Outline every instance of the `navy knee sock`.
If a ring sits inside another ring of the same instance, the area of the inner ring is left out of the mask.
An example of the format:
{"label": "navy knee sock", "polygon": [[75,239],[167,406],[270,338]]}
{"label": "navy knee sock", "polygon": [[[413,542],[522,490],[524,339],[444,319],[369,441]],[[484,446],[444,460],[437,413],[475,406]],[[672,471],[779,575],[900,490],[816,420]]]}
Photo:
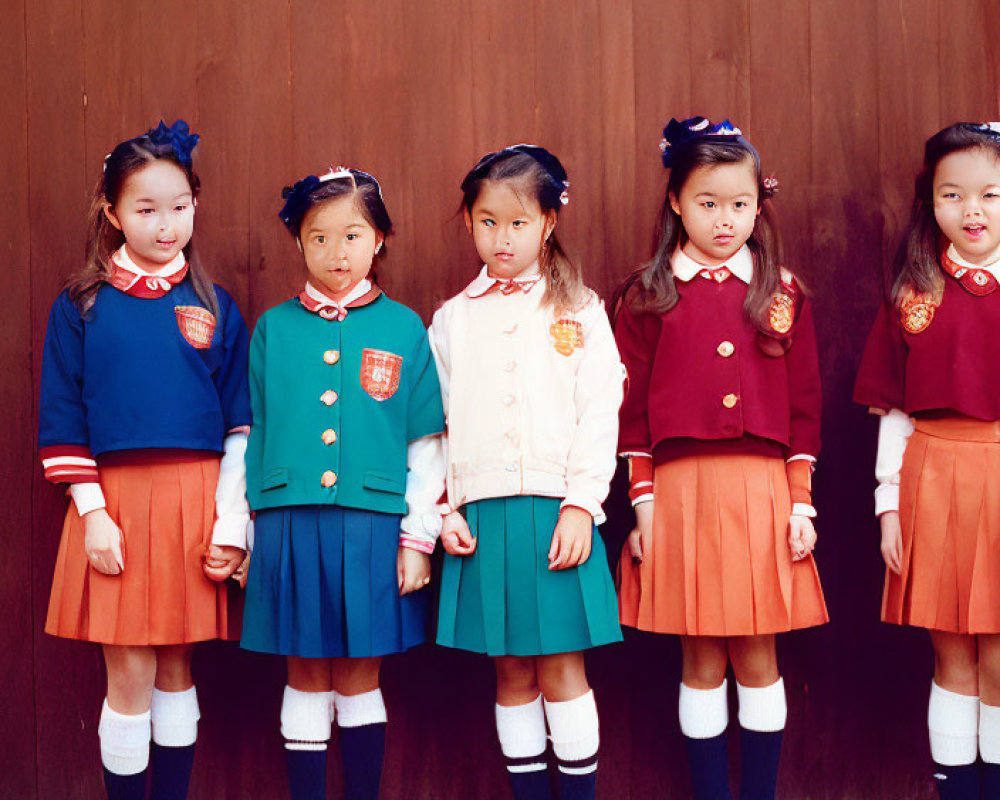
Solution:
{"label": "navy knee sock", "polygon": [[150,760],[151,782],[151,800],[186,800],[193,763],[195,745],[174,747],[159,745],[154,741],[151,745]]}
{"label": "navy knee sock", "polygon": [[777,777],[781,750],[783,731],[763,732],[741,728],[741,760],[742,766],[740,792],[739,796],[740,800],[774,800]]}
{"label": "navy knee sock", "polygon": [[107,794],[108,800],[144,800],[145,794],[147,771],[131,775],[121,775],[110,772],[107,768],[104,768],[104,782]]}
{"label": "navy knee sock", "polygon": [[728,762],[726,733],[709,738],[699,739],[684,736],[694,796],[695,800],[731,800],[728,776]]}
{"label": "navy knee sock", "polygon": [[1000,764],[990,763],[981,763],[981,786],[982,800],[1000,800]]}
{"label": "navy knee sock", "polygon": [[980,800],[980,773],[978,763],[955,766],[947,766],[939,764],[934,765],[935,773],[934,777],[936,781],[940,800]]}
{"label": "navy knee sock", "polygon": [[386,728],[386,722],[350,727],[339,727],[339,742],[343,768],[345,800],[378,800],[384,755]]}

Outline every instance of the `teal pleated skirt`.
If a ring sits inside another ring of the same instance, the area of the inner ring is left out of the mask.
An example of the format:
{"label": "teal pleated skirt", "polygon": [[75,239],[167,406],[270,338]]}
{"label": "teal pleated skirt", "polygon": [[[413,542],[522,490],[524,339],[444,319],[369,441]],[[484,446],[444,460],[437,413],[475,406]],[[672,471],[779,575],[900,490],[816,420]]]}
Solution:
{"label": "teal pleated skirt", "polygon": [[617,600],[602,540],[594,527],[592,552],[588,560],[578,567],[555,571],[548,570],[548,554],[559,513],[560,498],[519,496],[481,500],[464,506],[462,511],[477,542],[476,552],[464,557],[445,554],[441,579],[437,644],[495,656],[534,656],[579,651],[622,640],[618,619]]}

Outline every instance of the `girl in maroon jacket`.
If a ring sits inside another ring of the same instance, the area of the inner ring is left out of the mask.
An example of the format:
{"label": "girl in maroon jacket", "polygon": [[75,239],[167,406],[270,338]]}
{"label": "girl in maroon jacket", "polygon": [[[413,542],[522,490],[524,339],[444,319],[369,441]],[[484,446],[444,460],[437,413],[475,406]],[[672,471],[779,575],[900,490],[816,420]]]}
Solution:
{"label": "girl in maroon jacket", "polygon": [[[928,628],[936,659],[928,712],[931,751],[941,798],[981,798],[1000,798],[1000,555],[1000,376],[996,364],[1000,342],[1000,124],[957,123],[935,134],[926,144],[923,171],[917,176],[910,222],[895,260],[896,276],[889,302],[882,306],[868,341],[855,390],[855,398],[881,416],[877,460],[876,514],[880,517],[883,556],[887,566],[882,609],[883,621]],[[977,752],[982,754],[983,768],[976,767]]]}
{"label": "girl in maroon jacket", "polygon": [[728,718],[725,674],[731,660],[737,682],[743,767],[740,798],[773,798],[787,705],[777,664],[774,633],[825,623],[828,616],[811,552],[816,543],[809,477],[819,449],[820,386],[811,312],[792,274],[779,266],[778,238],[763,201],[773,193],[774,180],[762,178],[758,152],[728,120],[714,126],[702,117],[667,124],[661,148],[669,172],[658,247],[652,260],[631,274],[619,293],[616,339],[631,382],[621,413],[620,454],[629,459],[631,492],[637,523],[629,537],[620,572],[620,616],[622,623],[642,630],[680,635],[684,654],[679,713],[697,800],[729,799],[725,734]]}

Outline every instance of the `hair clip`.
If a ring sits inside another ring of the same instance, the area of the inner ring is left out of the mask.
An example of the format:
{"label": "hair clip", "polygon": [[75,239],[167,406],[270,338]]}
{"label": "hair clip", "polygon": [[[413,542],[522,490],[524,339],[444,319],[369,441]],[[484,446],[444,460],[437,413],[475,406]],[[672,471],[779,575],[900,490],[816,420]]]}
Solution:
{"label": "hair clip", "polygon": [[968,130],[1000,139],[1000,122],[985,122],[983,123],[962,123],[962,126]]}
{"label": "hair clip", "polygon": [[561,183],[563,183],[564,188],[559,197],[559,200],[562,205],[568,205],[569,201],[569,196],[568,189],[571,183],[567,180],[565,180]]}
{"label": "hair clip", "polygon": [[674,118],[670,120],[663,130],[663,137],[659,144],[662,160],[665,168],[670,168],[673,155],[679,147],[692,141],[708,137],[716,137],[724,141],[734,142],[742,136],[742,131],[727,119],[714,125],[705,117],[692,117],[681,122]]}
{"label": "hair clip", "polygon": [[199,135],[190,133],[188,124],[182,119],[177,119],[173,125],[168,128],[162,119],[157,127],[149,130],[146,135],[150,142],[156,145],[168,145],[172,148],[179,163],[186,166],[192,163],[191,153],[199,140]]}
{"label": "hair clip", "polygon": [[338,166],[335,168],[331,167],[328,172],[318,177],[319,182],[326,182],[330,180],[350,178],[353,179],[352,171],[348,168],[343,166]]}
{"label": "hair clip", "polygon": [[766,176],[762,179],[765,197],[769,198],[774,196],[779,191],[780,187],[778,178],[774,175]]}

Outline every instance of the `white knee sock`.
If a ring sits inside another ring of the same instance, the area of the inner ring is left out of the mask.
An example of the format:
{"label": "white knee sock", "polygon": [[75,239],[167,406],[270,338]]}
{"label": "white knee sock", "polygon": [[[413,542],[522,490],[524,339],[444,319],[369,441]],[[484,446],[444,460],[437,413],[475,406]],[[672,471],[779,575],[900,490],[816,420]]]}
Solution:
{"label": "white knee sock", "polygon": [[928,711],[928,725],[932,758],[936,763],[946,766],[959,766],[974,763],[977,757],[979,742],[979,698],[975,696],[966,696],[949,691],[932,682]]}
{"label": "white knee sock", "polygon": [[183,747],[193,745],[197,738],[197,725],[200,718],[200,713],[195,686],[186,690],[177,692],[167,692],[153,688],[151,708],[152,739],[157,745],[173,747]]}
{"label": "white knee sock", "polygon": [[553,750],[559,763],[559,770],[567,774],[583,775],[597,770],[597,754],[599,746],[599,722],[593,690],[589,691],[573,700],[551,702],[544,699],[544,707],[551,735]]}
{"label": "white knee sock", "polygon": [[149,744],[151,736],[150,711],[134,715],[125,715],[112,710],[105,699],[98,728],[102,763],[109,772],[119,775],[134,775],[142,772],[147,768],[149,760]]}
{"label": "white knee sock", "polygon": [[383,698],[379,688],[356,695],[343,695],[337,692],[333,693],[334,702],[338,724],[342,728],[359,727],[365,725],[383,723],[387,723],[387,716]]}
{"label": "white knee sock", "polygon": [[280,715],[281,733],[286,741],[285,746],[287,750],[326,750],[331,734],[331,713],[330,692],[303,692],[286,685]]}
{"label": "white knee sock", "polygon": [[510,773],[541,771],[546,769],[545,755],[546,745],[546,726],[542,698],[540,694],[531,702],[515,706],[495,706],[496,725],[498,736],[503,754],[507,762],[507,768]]}
{"label": "white knee sock", "polygon": [[713,689],[703,690],[691,688],[682,682],[680,688],[678,714],[682,733],[689,738],[700,739],[713,738],[720,735],[725,731],[728,723],[727,680],[724,679],[721,685]]}
{"label": "white knee sock", "polygon": [[784,729],[787,716],[787,707],[783,679],[779,677],[776,683],[769,686],[757,688],[744,686],[737,681],[737,691],[739,706],[738,716],[741,727],[748,730],[760,732],[776,732]]}
{"label": "white knee sock", "polygon": [[981,702],[979,712],[979,748],[982,759],[985,763],[1000,764],[1000,707],[988,705]]}

